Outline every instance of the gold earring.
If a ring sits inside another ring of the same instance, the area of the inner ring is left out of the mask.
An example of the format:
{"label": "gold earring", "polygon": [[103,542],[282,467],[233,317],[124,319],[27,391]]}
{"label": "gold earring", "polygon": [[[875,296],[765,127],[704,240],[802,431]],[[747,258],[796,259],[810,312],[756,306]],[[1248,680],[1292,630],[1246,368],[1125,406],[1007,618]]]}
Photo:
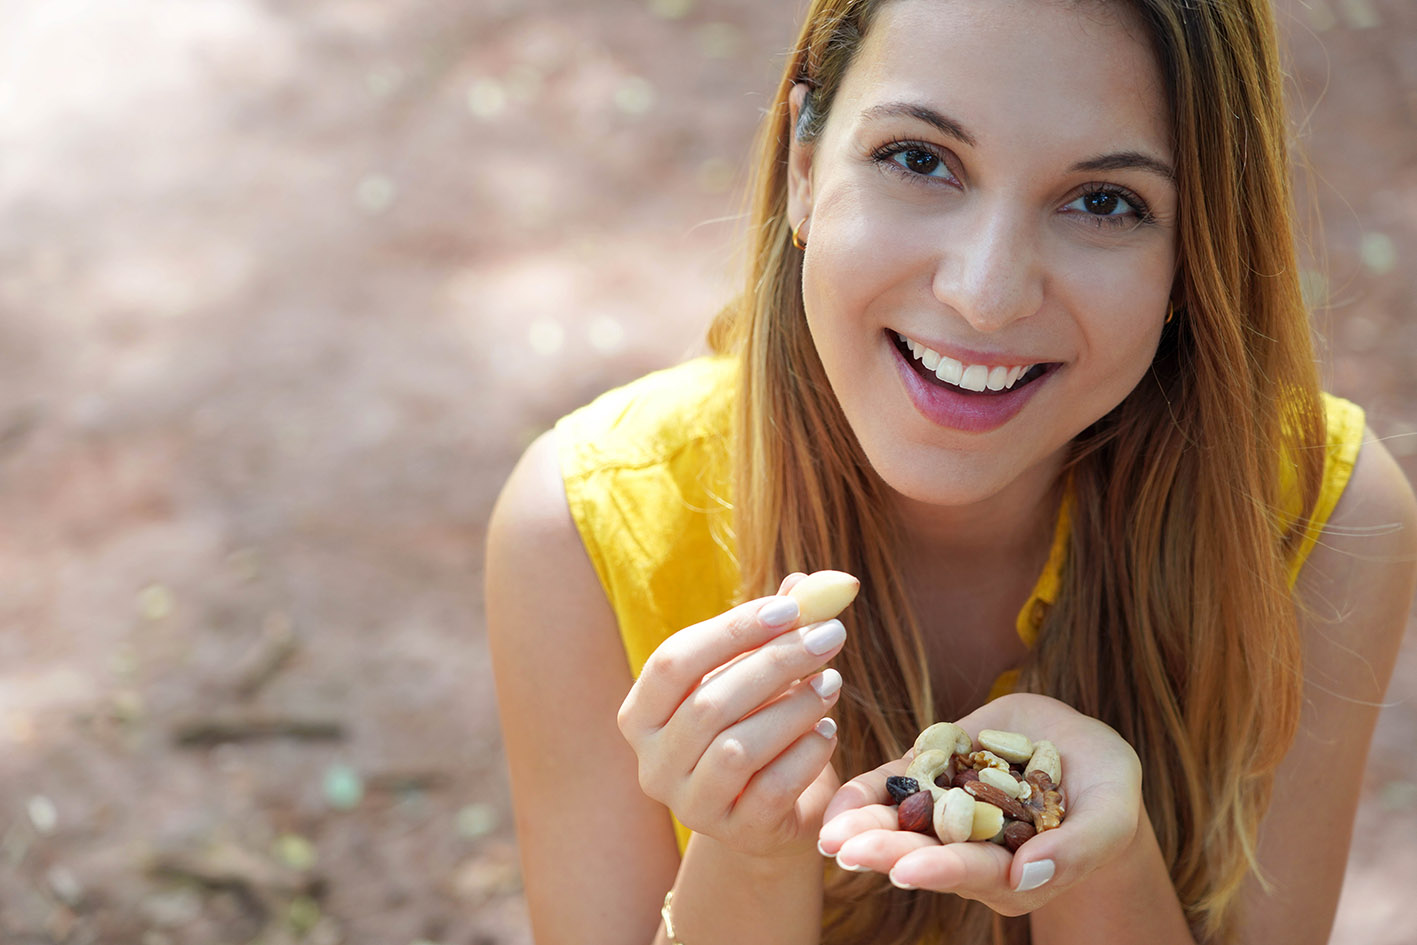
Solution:
{"label": "gold earring", "polygon": [[1174,317],[1176,310],[1174,301],[1170,301],[1168,304],[1168,313],[1165,320],[1165,324],[1170,324]]}
{"label": "gold earring", "polygon": [[801,231],[808,221],[810,217],[804,217],[802,221],[792,228],[791,238],[793,246],[799,250],[805,250],[807,245],[805,240],[801,236]]}

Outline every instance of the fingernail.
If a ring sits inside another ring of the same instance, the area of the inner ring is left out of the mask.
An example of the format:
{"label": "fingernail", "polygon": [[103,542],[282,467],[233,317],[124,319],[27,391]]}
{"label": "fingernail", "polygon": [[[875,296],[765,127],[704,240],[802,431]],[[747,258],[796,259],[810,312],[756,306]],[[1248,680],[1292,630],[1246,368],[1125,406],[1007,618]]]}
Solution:
{"label": "fingernail", "polygon": [[894,873],[889,874],[890,883],[895,886],[903,890],[916,890],[918,887],[907,883],[897,879]]}
{"label": "fingernail", "polygon": [[834,737],[837,731],[837,725],[834,720],[828,717],[820,720],[813,728],[818,734],[827,739]]}
{"label": "fingernail", "polygon": [[1055,863],[1049,858],[1028,863],[1024,865],[1019,883],[1015,890],[1019,892],[1026,892],[1040,887],[1047,883],[1053,876],[1055,872]]}
{"label": "fingernail", "polygon": [[825,699],[836,693],[841,687],[843,681],[839,672],[833,668],[828,668],[811,680],[811,686],[821,698]]}
{"label": "fingernail", "polygon": [[870,868],[864,865],[854,864],[844,862],[837,856],[836,861],[839,868],[849,871],[858,872],[869,872]]}
{"label": "fingernail", "polygon": [[815,655],[822,655],[829,652],[837,647],[845,640],[846,632],[843,624],[839,620],[833,619],[817,625],[805,632],[802,638],[803,644],[807,651]]}
{"label": "fingernail", "polygon": [[819,840],[817,846],[818,852],[824,857],[830,857],[831,855],[824,848],[823,844],[821,840]]}
{"label": "fingernail", "polygon": [[800,614],[800,609],[796,599],[785,595],[773,597],[758,610],[758,619],[764,626],[773,627],[785,627],[791,624]]}

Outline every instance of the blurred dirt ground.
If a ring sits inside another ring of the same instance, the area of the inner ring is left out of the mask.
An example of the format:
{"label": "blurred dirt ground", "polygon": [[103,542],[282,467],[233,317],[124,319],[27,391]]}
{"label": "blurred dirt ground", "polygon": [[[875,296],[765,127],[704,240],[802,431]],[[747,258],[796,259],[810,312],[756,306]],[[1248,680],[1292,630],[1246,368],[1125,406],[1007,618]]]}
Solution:
{"label": "blurred dirt ground", "polygon": [[[528,944],[481,613],[481,543],[491,500],[522,447],[557,416],[603,389],[694,351],[706,321],[732,285],[740,163],[801,6],[737,0],[607,0],[593,4],[500,0],[0,0],[0,942],[162,944],[255,943]],[[1417,477],[1417,6],[1403,0],[1283,0],[1300,129],[1328,253],[1305,277],[1330,302],[1322,314],[1330,387],[1368,406],[1372,425]],[[1417,916],[1409,881],[1417,872],[1417,646],[1407,645],[1379,727],[1335,942],[1410,943]]]}

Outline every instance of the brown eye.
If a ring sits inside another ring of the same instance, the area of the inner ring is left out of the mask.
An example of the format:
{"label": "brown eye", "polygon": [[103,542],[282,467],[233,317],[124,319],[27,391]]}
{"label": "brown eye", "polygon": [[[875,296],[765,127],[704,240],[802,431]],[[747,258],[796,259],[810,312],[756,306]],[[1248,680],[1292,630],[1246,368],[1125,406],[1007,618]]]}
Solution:
{"label": "brown eye", "polygon": [[1120,201],[1116,194],[1104,192],[1091,193],[1082,198],[1084,208],[1090,213],[1101,215],[1110,215],[1114,213]]}
{"label": "brown eye", "polygon": [[934,155],[924,151],[911,149],[902,153],[902,162],[907,169],[919,174],[928,175],[934,172],[940,166],[940,159]]}

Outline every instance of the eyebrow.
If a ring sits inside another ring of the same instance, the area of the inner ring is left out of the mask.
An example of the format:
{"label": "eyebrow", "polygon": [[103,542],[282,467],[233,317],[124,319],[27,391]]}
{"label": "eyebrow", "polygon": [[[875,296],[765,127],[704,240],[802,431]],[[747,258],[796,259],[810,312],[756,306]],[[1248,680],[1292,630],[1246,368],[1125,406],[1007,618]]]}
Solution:
{"label": "eyebrow", "polygon": [[[942,133],[965,143],[972,147],[977,147],[977,138],[958,121],[926,106],[907,102],[889,102],[872,106],[861,114],[866,121],[901,117],[912,118],[932,126]],[[1071,171],[1145,170],[1171,181],[1175,179],[1175,169],[1166,162],[1139,151],[1128,150],[1099,155],[1074,164]]]}
{"label": "eyebrow", "polygon": [[1175,180],[1175,171],[1169,164],[1138,151],[1122,151],[1091,158],[1073,165],[1073,171],[1105,171],[1135,169],[1149,171],[1171,181]]}
{"label": "eyebrow", "polygon": [[930,125],[944,134],[962,141],[972,147],[977,146],[977,139],[957,121],[943,114],[925,106],[906,102],[890,102],[876,105],[866,109],[861,116],[869,121],[897,117],[910,117]]}

